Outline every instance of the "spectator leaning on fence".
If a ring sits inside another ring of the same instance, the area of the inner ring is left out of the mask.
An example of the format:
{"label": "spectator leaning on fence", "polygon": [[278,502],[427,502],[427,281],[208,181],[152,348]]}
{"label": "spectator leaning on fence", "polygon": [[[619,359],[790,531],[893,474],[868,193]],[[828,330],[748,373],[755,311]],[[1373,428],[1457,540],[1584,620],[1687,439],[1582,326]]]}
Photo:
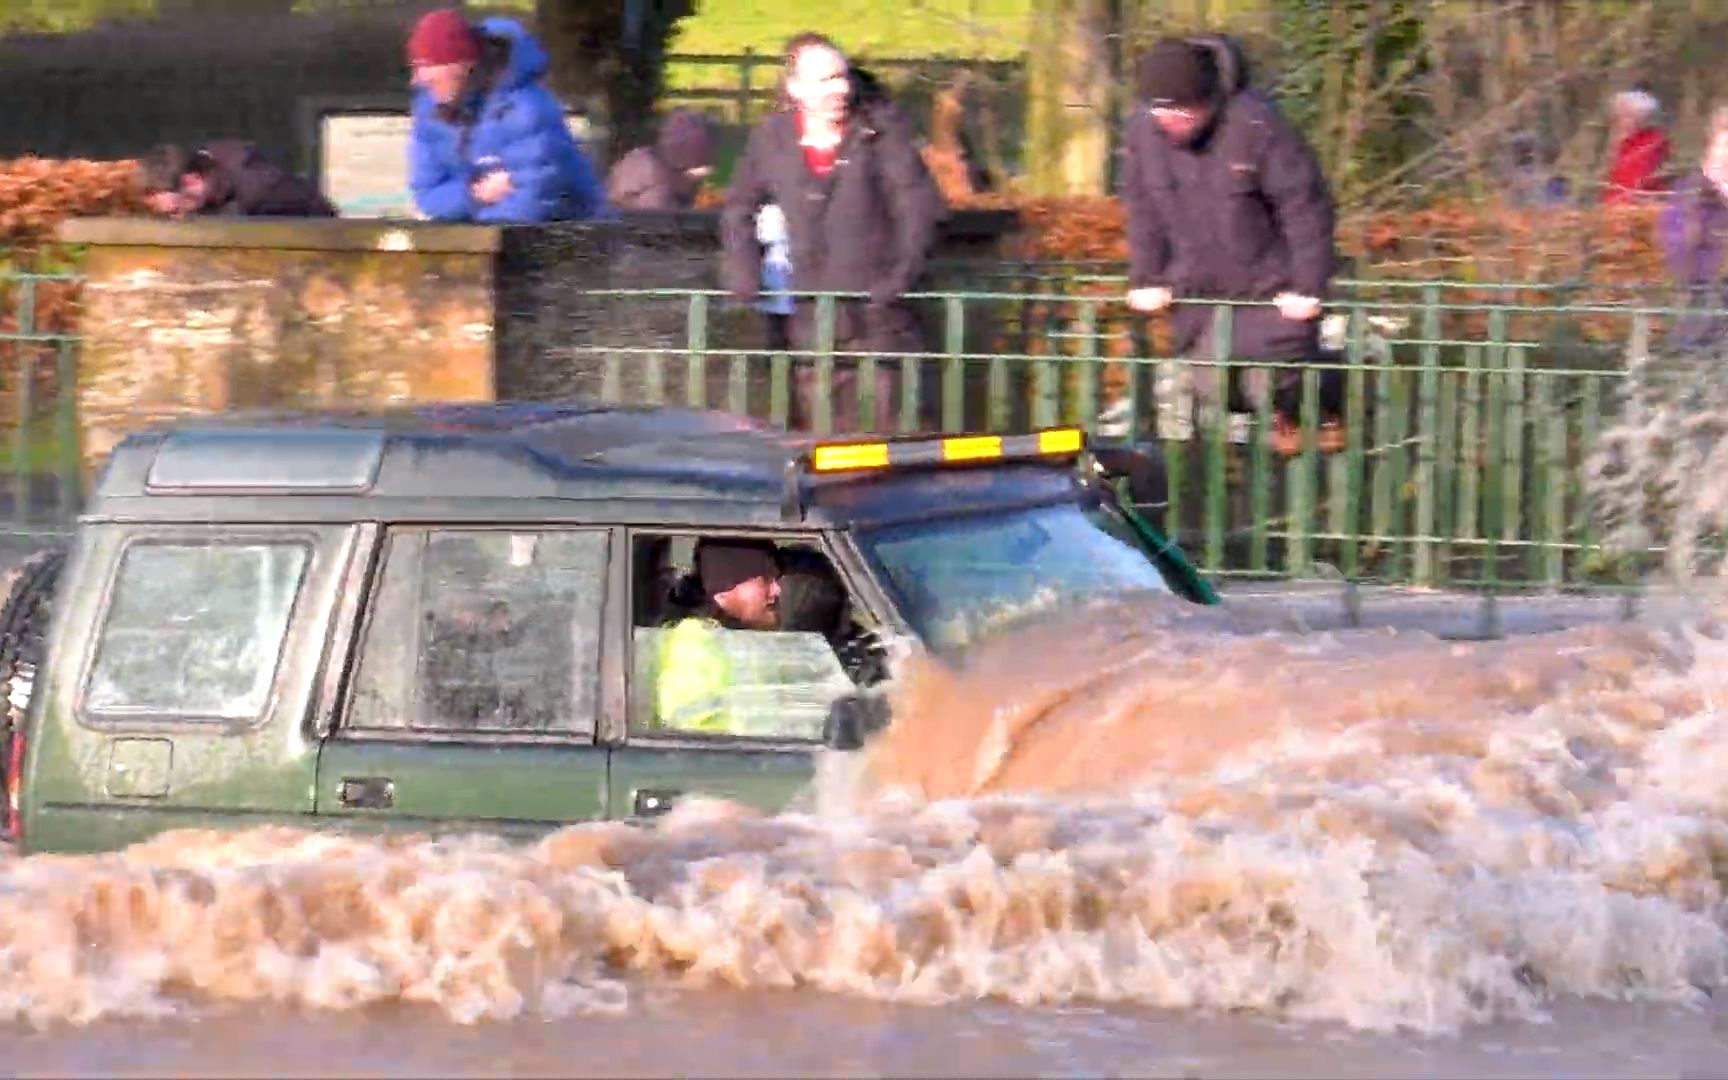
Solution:
{"label": "spectator leaning on fence", "polygon": [[[839,352],[898,353],[921,351],[922,337],[915,313],[902,298],[923,277],[944,205],[906,118],[872,79],[852,69],[837,45],[819,34],[800,34],[787,43],[784,107],[767,116],[752,132],[734,173],[723,215],[726,282],[739,299],[755,303],[762,287],[762,249],[757,236],[758,210],[769,202],[781,207],[789,243],[792,285],[796,292],[867,293],[866,301],[844,300],[835,303],[834,347]],[[842,358],[835,363],[832,401],[817,401],[815,372],[810,361],[798,361],[795,382],[799,426],[809,424],[817,410],[832,407],[836,430],[851,430],[857,422],[857,361]],[[872,422],[876,430],[889,430],[898,411],[898,363],[878,364]],[[798,302],[791,320],[792,339],[798,350],[814,349],[818,336],[813,303]]]}
{"label": "spectator leaning on fence", "polygon": [[564,108],[543,82],[549,63],[543,47],[515,20],[491,17],[474,26],[455,9],[441,9],[422,16],[407,41],[415,88],[410,151],[410,183],[417,206],[430,220],[490,223],[525,223],[596,217],[605,212],[604,191],[589,161],[568,128]]}
{"label": "spectator leaning on fence", "polygon": [[[1171,308],[1176,351],[1196,359],[1214,359],[1214,312],[1211,306],[1180,302],[1186,298],[1263,302],[1232,309],[1231,359],[1309,362],[1319,357],[1318,322],[1335,268],[1335,210],[1329,186],[1309,145],[1266,96],[1251,89],[1233,43],[1216,35],[1204,39],[1159,41],[1142,59],[1138,69],[1139,106],[1128,123],[1123,151],[1122,196],[1127,210],[1131,307],[1146,314]],[[1274,446],[1287,453],[1296,446],[1301,372],[1281,368],[1275,376],[1265,369],[1248,370],[1241,381],[1251,405],[1270,398],[1275,412]],[[1321,433],[1322,447],[1330,449],[1341,443],[1341,428],[1328,416]],[[1210,401],[1215,383],[1206,369],[1192,387],[1197,396]],[[1322,385],[1323,408],[1331,386]]]}
{"label": "spectator leaning on fence", "polygon": [[694,205],[705,177],[712,171],[716,152],[714,125],[704,116],[692,110],[675,110],[661,122],[654,145],[637,148],[620,158],[607,175],[607,194],[613,209],[673,211],[689,209]]}
{"label": "spectator leaning on fence", "polygon": [[310,180],[294,174],[270,161],[251,143],[239,141],[217,141],[194,149],[166,143],[153,149],[143,161],[142,178],[146,204],[156,213],[167,217],[214,216],[333,217],[337,212]]}
{"label": "spectator leaning on fence", "polygon": [[1700,168],[1682,180],[1657,219],[1657,236],[1673,281],[1684,291],[1684,303],[1703,310],[1679,316],[1666,341],[1671,348],[1692,349],[1718,345],[1728,336],[1728,322],[1720,313],[1728,304],[1728,290],[1724,289],[1725,252],[1728,248],[1728,106],[1719,107],[1712,116],[1705,154]]}

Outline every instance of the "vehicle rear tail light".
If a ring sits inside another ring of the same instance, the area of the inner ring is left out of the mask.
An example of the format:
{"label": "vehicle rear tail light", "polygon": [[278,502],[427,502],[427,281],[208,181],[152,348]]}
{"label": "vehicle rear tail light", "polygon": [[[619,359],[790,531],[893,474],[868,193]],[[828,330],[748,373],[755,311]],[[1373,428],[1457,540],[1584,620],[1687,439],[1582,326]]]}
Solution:
{"label": "vehicle rear tail light", "polygon": [[11,735],[7,750],[5,831],[8,838],[15,842],[21,840],[21,810],[20,801],[21,781],[25,754],[26,736],[21,732],[15,732]]}

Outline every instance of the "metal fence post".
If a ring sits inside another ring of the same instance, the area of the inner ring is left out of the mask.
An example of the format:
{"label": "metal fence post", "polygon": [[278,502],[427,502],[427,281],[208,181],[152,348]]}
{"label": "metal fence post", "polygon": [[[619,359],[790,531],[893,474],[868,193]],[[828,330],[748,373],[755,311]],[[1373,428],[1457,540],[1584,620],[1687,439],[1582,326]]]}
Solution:
{"label": "metal fence post", "polygon": [[[833,432],[833,391],[836,303],[833,294],[823,294],[816,299],[816,353],[814,378],[815,388],[811,399],[801,403],[811,413],[806,419],[817,434],[827,435]],[[798,378],[794,375],[795,391]]]}
{"label": "metal fence post", "polygon": [[689,296],[686,333],[686,403],[692,408],[700,409],[707,406],[706,380],[706,353],[708,338],[708,294],[697,291]]}
{"label": "metal fence post", "polygon": [[1421,367],[1418,404],[1418,459],[1416,523],[1413,573],[1417,583],[1430,586],[1436,578],[1433,539],[1436,521],[1436,472],[1439,414],[1437,401],[1439,377],[1440,297],[1438,287],[1430,285],[1423,288]]}
{"label": "metal fence post", "polygon": [[31,457],[31,435],[33,404],[33,355],[36,333],[37,277],[25,273],[20,282],[19,297],[17,357],[17,426],[13,434],[13,492],[12,525],[21,531],[27,524],[33,476]]}

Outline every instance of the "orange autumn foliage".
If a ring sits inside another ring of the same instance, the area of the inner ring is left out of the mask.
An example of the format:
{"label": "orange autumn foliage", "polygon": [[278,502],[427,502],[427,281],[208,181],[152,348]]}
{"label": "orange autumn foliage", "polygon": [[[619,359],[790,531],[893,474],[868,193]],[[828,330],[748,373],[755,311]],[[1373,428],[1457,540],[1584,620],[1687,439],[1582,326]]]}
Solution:
{"label": "orange autumn foliage", "polygon": [[[0,162],[0,273],[59,273],[70,269],[64,252],[55,241],[56,230],[63,220],[76,216],[132,214],[145,212],[138,183],[138,163],[129,161],[51,160],[32,157]],[[38,334],[70,332],[76,320],[77,284],[71,281],[40,280],[31,283],[27,291],[34,301],[30,324]],[[17,332],[25,319],[21,298],[27,289],[18,282],[4,282],[0,284],[0,333]]]}
{"label": "orange autumn foliage", "polygon": [[14,161],[0,161],[0,241],[17,261],[20,254],[36,252],[52,240],[55,228],[68,217],[145,212],[137,181],[138,163],[77,160],[57,161],[25,157]]}

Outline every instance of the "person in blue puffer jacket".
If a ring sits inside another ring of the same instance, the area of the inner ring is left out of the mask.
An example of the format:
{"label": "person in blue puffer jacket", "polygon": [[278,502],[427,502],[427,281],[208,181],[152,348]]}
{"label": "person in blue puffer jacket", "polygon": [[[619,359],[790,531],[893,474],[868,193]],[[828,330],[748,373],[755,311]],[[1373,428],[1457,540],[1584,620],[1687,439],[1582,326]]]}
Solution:
{"label": "person in blue puffer jacket", "polygon": [[563,106],[543,83],[549,61],[544,49],[517,21],[493,17],[473,25],[456,9],[440,9],[421,17],[407,41],[414,88],[410,150],[410,184],[416,204],[425,217],[436,221],[502,224],[592,218],[606,215],[605,189],[567,125]]}

